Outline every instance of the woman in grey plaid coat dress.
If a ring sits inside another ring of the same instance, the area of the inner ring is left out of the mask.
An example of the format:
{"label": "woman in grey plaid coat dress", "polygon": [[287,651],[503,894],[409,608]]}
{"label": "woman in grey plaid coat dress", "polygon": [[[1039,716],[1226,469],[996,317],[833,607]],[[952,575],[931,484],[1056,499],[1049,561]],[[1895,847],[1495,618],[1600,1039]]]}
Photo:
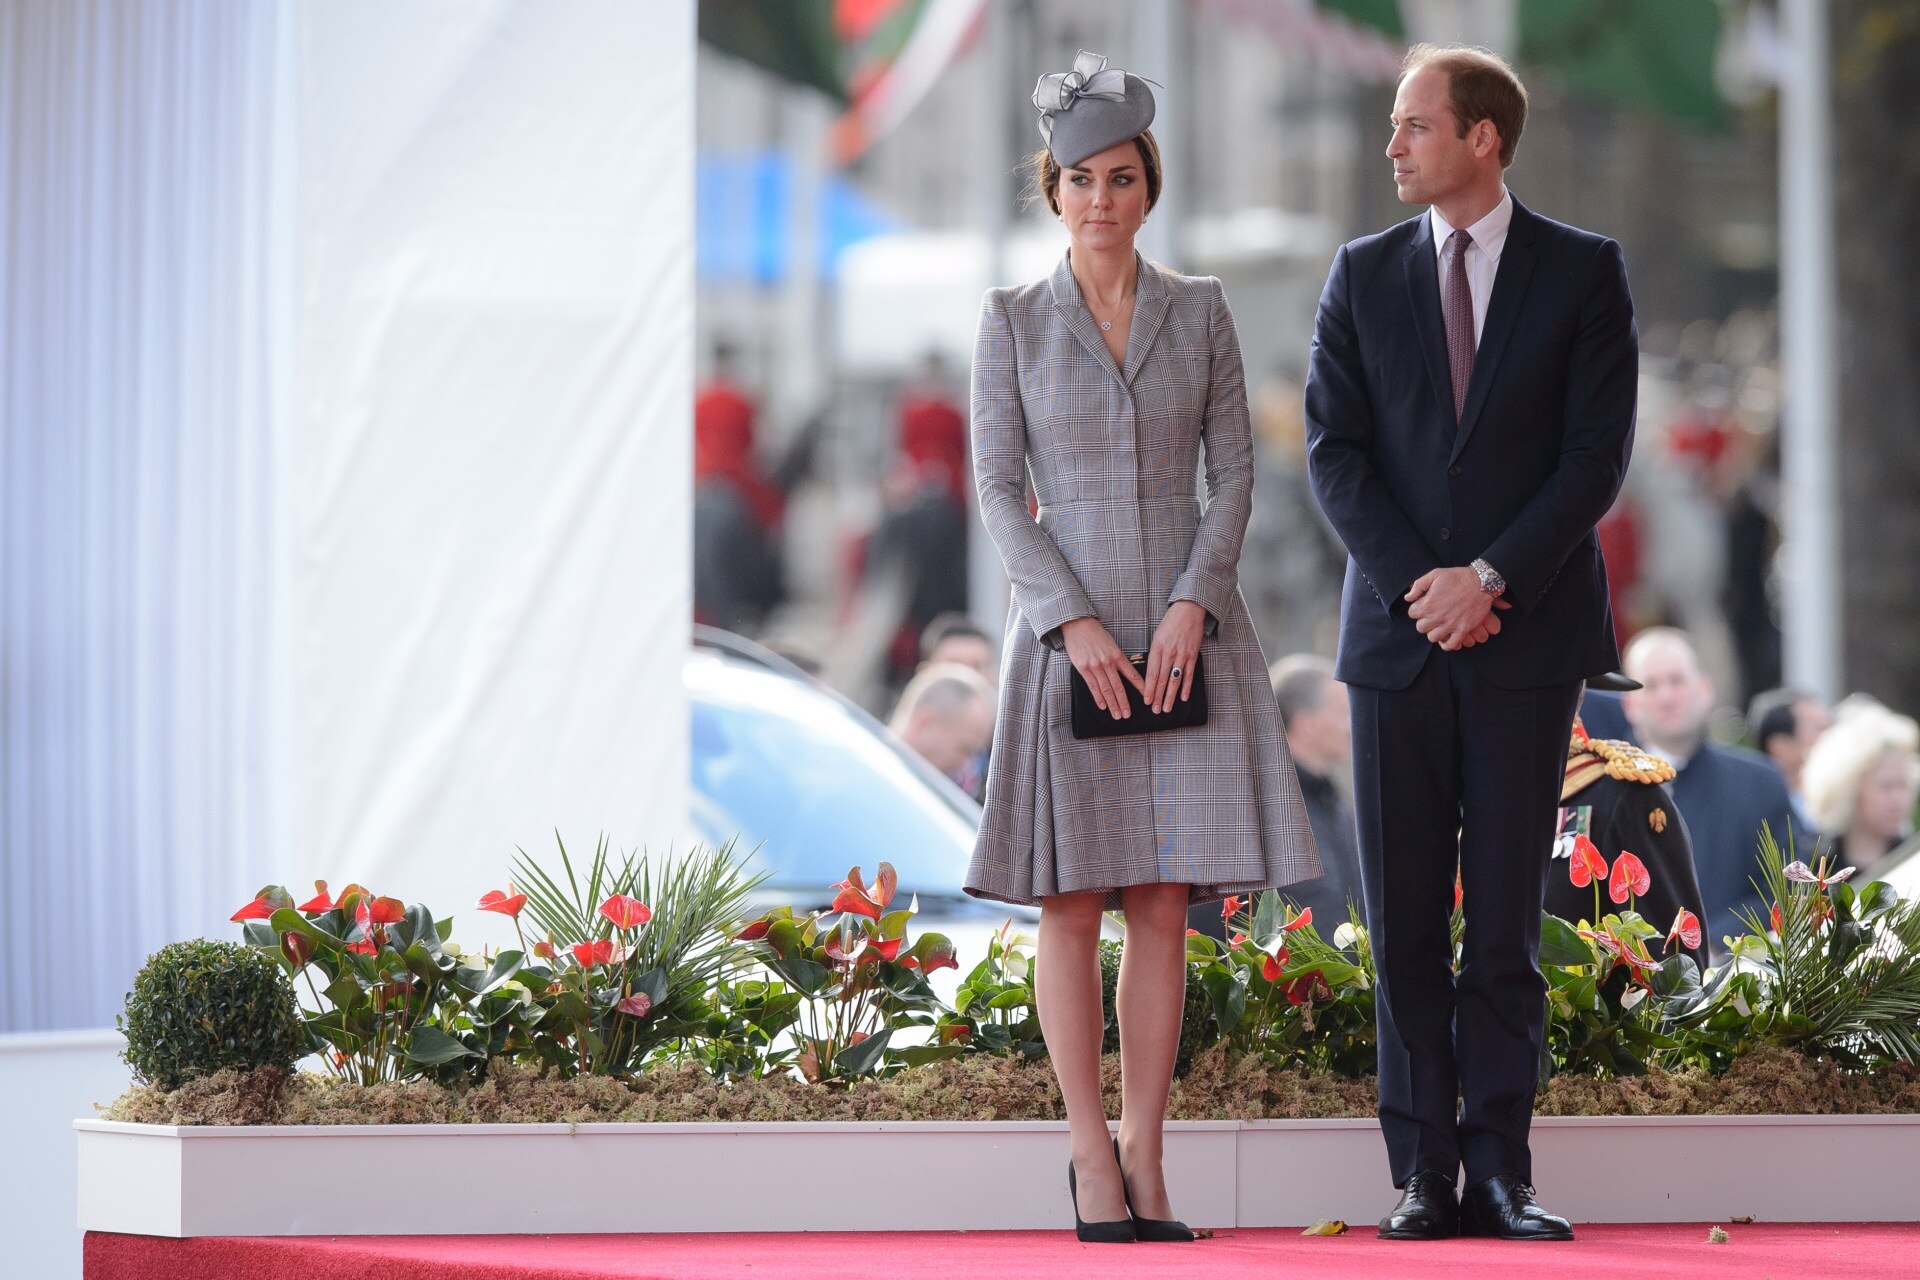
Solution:
{"label": "woman in grey plaid coat dress", "polygon": [[[1237,335],[1218,280],[1178,275],[1141,259],[1132,241],[1161,188],[1147,86],[1084,53],[1072,77],[1044,77],[1037,95],[1050,148],[1035,155],[1035,182],[1070,234],[1070,251],[1048,280],[986,294],[973,363],[972,436],[981,515],[1006,564],[1013,591],[984,819],[965,886],[973,896],[1042,906],[1036,986],[1042,1025],[1069,1116],[1076,1220],[1084,1239],[1192,1239],[1172,1217],[1160,1168],[1162,1126],[1180,1028],[1188,904],[1310,879],[1321,873],[1259,643],[1237,588],[1237,561],[1252,499],[1252,442]],[[1070,727],[1070,673],[1078,668],[1106,714],[1129,715],[1128,684],[1161,711],[1190,694],[1196,657],[1203,654],[1209,718],[1203,726],[1076,740]],[[1098,1080],[1103,1021],[1097,948],[1103,908],[1124,910],[1127,928],[1117,1003],[1124,1073],[1118,1146],[1110,1148]],[[1209,500],[1203,513],[1194,488],[1203,444]],[[1024,497],[1028,473],[1040,506],[1036,522]],[[1126,656],[1149,654],[1143,678]]]}

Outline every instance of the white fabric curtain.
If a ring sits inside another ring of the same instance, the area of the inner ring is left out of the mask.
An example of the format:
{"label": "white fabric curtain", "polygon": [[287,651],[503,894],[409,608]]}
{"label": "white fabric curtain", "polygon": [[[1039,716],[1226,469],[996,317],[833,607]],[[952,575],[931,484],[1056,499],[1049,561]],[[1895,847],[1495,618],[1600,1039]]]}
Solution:
{"label": "white fabric curtain", "polygon": [[110,1025],[142,959],[167,940],[227,929],[211,904],[252,893],[260,852],[274,844],[282,784],[274,745],[283,704],[281,480],[290,301],[285,165],[291,154],[285,6],[275,0],[192,0],[134,5],[117,0],[0,0],[0,1032]]}

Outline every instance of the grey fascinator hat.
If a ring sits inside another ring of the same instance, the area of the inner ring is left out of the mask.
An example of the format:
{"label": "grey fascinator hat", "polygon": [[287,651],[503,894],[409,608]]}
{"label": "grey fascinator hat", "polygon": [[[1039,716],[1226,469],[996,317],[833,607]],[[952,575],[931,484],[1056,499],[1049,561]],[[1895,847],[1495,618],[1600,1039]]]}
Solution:
{"label": "grey fascinator hat", "polygon": [[1107,68],[1105,57],[1082,50],[1078,54],[1072,71],[1041,76],[1031,100],[1040,113],[1039,129],[1056,163],[1067,169],[1110,147],[1144,134],[1154,119],[1155,102],[1146,80],[1118,69]]}

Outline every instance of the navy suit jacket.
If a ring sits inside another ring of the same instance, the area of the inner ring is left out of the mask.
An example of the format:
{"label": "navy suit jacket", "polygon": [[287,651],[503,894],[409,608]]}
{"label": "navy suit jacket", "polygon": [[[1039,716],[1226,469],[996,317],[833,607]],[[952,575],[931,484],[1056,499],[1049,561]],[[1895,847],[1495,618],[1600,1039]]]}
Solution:
{"label": "navy suit jacket", "polygon": [[1596,526],[1619,492],[1631,450],[1638,374],[1637,336],[1622,255],[1616,242],[1539,216],[1515,201],[1457,430],[1430,218],[1426,213],[1339,249],[1320,300],[1306,389],[1309,475],[1317,498],[1349,551],[1336,671],[1343,682],[1387,690],[1407,688],[1433,649],[1409,617],[1403,596],[1428,570],[1486,559],[1508,583],[1499,636],[1461,653],[1493,684],[1517,690],[1567,683],[1616,669],[1619,662]]}
{"label": "navy suit jacket", "polygon": [[1691,837],[1697,878],[1707,914],[1704,920],[1710,940],[1717,946],[1721,937],[1747,932],[1739,914],[1743,907],[1765,919],[1766,901],[1757,886],[1766,883],[1758,859],[1760,829],[1766,824],[1783,850],[1791,845],[1797,858],[1811,860],[1815,838],[1796,823],[1785,782],[1769,759],[1749,750],[1708,741],[1679,771],[1669,787]]}

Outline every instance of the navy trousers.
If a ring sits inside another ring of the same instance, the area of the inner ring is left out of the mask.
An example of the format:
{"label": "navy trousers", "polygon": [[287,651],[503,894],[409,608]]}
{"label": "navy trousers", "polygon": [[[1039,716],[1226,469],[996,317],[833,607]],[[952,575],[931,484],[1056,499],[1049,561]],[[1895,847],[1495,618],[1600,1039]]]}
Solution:
{"label": "navy trousers", "polygon": [[[1379,1113],[1396,1188],[1420,1171],[1437,1170],[1452,1180],[1463,1166],[1468,1188],[1500,1173],[1531,1181],[1528,1141],[1544,1027],[1545,984],[1537,963],[1542,905],[1579,682],[1513,691],[1487,682],[1464,654],[1435,648],[1411,685],[1402,691],[1349,687],[1362,885],[1377,979]],[[1463,885],[1463,963],[1455,976],[1449,927],[1456,869]]]}

